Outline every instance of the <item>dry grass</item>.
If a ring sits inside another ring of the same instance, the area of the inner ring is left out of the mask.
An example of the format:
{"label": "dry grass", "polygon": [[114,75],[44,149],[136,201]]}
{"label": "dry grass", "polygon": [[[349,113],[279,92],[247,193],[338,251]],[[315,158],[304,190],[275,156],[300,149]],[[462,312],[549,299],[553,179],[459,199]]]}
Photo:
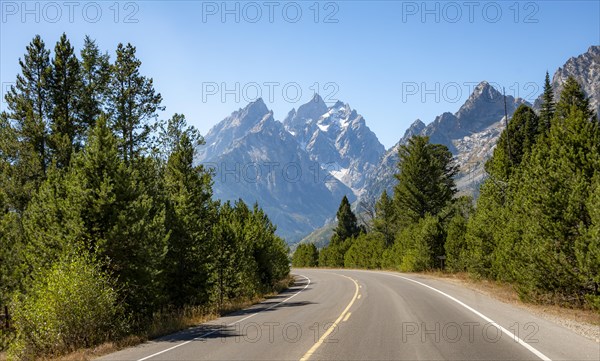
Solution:
{"label": "dry grass", "polygon": [[[123,339],[112,342],[107,342],[92,348],[80,349],[76,351],[65,355],[39,358],[42,361],[88,361],[101,356],[115,352],[122,349],[138,345],[149,340],[189,328],[218,318],[229,313],[241,310],[263,301],[267,298],[275,295],[293,285],[295,281],[292,275],[280,281],[275,285],[273,293],[266,294],[262,297],[257,297],[250,299],[235,300],[227,302],[220,308],[210,307],[187,307],[182,310],[163,312],[155,316],[152,323],[146,331],[142,334],[128,336]],[[6,353],[0,353],[0,361],[6,361]]]}

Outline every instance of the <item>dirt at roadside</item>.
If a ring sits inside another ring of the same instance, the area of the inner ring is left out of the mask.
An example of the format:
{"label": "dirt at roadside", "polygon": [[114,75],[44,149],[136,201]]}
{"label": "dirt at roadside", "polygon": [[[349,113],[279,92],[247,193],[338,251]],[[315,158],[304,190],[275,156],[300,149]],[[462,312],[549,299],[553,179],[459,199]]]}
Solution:
{"label": "dirt at roadside", "polygon": [[471,278],[468,274],[447,274],[439,272],[433,273],[418,273],[423,276],[442,280],[460,285],[501,301],[524,309],[540,317],[556,323],[600,344],[600,313],[592,310],[566,308],[554,305],[541,305],[526,303],[520,300],[518,294],[511,285],[487,280],[480,280]]}

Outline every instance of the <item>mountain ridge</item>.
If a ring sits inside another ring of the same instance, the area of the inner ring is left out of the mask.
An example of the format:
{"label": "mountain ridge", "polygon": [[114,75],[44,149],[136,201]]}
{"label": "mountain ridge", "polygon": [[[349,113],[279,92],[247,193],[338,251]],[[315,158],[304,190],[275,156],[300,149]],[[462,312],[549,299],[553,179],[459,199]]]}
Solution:
{"label": "mountain ridge", "polygon": [[[215,179],[215,198],[226,200],[242,199],[248,203],[258,202],[279,228],[278,233],[293,242],[333,220],[340,200],[344,194],[352,201],[374,202],[384,189],[391,191],[395,182],[394,174],[398,160],[398,148],[415,135],[428,135],[431,142],[444,144],[451,150],[460,168],[456,181],[462,193],[477,196],[478,187],[485,178],[484,164],[491,156],[497,140],[505,125],[505,102],[509,119],[520,104],[531,105],[523,99],[505,96],[486,81],[481,81],[455,113],[444,112],[427,124],[417,118],[393,147],[385,149],[362,115],[348,104],[339,100],[329,107],[317,93],[308,102],[290,110],[282,121],[277,120],[261,98],[234,112],[210,129],[205,138],[207,144],[197,150],[196,161],[217,167]],[[600,110],[600,46],[591,46],[587,53],[571,58],[555,72],[552,84],[557,95],[563,80],[570,75],[575,76],[592,98],[591,104]],[[533,106],[538,107],[537,99]]]}

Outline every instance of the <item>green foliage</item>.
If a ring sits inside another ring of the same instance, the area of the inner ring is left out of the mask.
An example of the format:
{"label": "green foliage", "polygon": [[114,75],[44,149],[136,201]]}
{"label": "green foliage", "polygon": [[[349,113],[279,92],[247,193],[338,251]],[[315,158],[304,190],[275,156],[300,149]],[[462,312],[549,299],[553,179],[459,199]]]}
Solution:
{"label": "green foliage", "polygon": [[[467,223],[465,238],[465,256],[462,262],[470,273],[477,276],[490,277],[495,277],[497,272],[492,266],[495,251],[498,241],[498,237],[505,231],[506,215],[503,207],[507,185],[500,184],[491,177],[481,186],[481,192],[477,204],[476,212],[470,217]],[[504,273],[504,277],[509,276]]]}
{"label": "green foliage", "polygon": [[[470,272],[479,276],[498,277],[508,281],[514,279],[508,265],[513,259],[512,255],[514,248],[505,249],[511,254],[503,254],[498,247],[499,240],[507,230],[508,215],[505,210],[505,204],[510,201],[511,190],[509,182],[519,171],[521,164],[540,139],[543,129],[539,119],[530,107],[522,105],[515,112],[508,125],[501,135],[492,157],[484,166],[490,177],[481,187],[475,215],[469,220],[466,229],[465,243],[461,250],[464,254],[462,263],[457,265],[460,269],[467,268]],[[455,264],[456,260],[448,261],[449,266]],[[493,263],[499,266],[494,268]],[[451,257],[459,256],[456,254]]]}
{"label": "green foliage", "polygon": [[544,88],[542,96],[542,102],[540,110],[540,133],[545,133],[549,130],[554,116],[555,110],[556,105],[554,101],[554,94],[549,75],[548,70],[545,77]]}
{"label": "green foliage", "polygon": [[577,264],[580,270],[579,278],[583,288],[586,290],[586,301],[596,310],[600,311],[600,172],[597,172],[592,183],[592,189],[588,200],[586,206],[590,215],[590,226],[585,234],[579,238],[575,246]]}
{"label": "green foliage", "polygon": [[403,229],[399,233],[396,239],[395,250],[395,265],[400,271],[407,272],[416,272],[431,269],[441,262],[435,257],[443,255],[434,251],[440,248],[440,243],[443,244],[444,236],[440,222],[437,217],[427,215],[417,223]]}
{"label": "green foliage", "polygon": [[214,222],[214,209],[211,199],[212,194],[210,174],[201,166],[193,166],[194,147],[187,133],[183,133],[168,160],[165,175],[165,185],[168,197],[166,215],[166,223],[170,233],[164,267],[165,271],[165,285],[172,304],[180,306],[185,305],[197,305],[208,301],[206,285],[208,277],[208,271],[207,267],[211,233],[211,226]]}
{"label": "green foliage", "polygon": [[298,245],[293,255],[292,260],[292,267],[314,267],[318,266],[319,252],[314,244],[310,243]]}
{"label": "green foliage", "polygon": [[344,258],[347,251],[351,246],[353,242],[354,238],[349,238],[344,241],[340,243],[331,243],[327,246],[320,250],[319,255],[318,265],[321,267],[339,268],[344,267],[345,258]]}
{"label": "green foliage", "polygon": [[47,127],[49,104],[49,91],[48,82],[51,72],[49,53],[41,37],[36,36],[26,48],[24,59],[19,61],[22,73],[17,76],[15,85],[10,88],[5,97],[8,112],[2,115],[1,154],[6,162],[3,167],[3,186],[7,187],[7,194],[11,206],[18,212],[23,212],[36,189],[44,179],[49,160]]}
{"label": "green foliage", "polygon": [[532,109],[522,103],[514,113],[508,125],[508,129],[504,130],[501,135],[494,152],[493,156],[485,165],[486,170],[495,181],[500,182],[506,182],[521,163],[524,156],[530,151],[537,140],[540,130],[540,121],[538,117]]}
{"label": "green foliage", "polygon": [[582,88],[576,80],[571,76],[565,81],[558,103],[557,101],[555,116],[558,120],[562,120],[569,116],[573,108],[575,108],[582,112],[584,119],[591,120],[595,115],[590,106],[589,100],[586,96]]}
{"label": "green foliage", "polygon": [[[97,44],[89,36],[85,36],[84,43],[81,52],[81,87],[78,106],[80,114],[81,127],[94,128],[96,120],[102,113],[102,107],[108,91],[108,84],[110,80],[110,66],[108,54],[101,54]],[[84,132],[82,136],[87,136]]]}
{"label": "green foliage", "polygon": [[21,295],[14,298],[13,311],[13,320],[16,331],[16,340],[11,346],[10,353],[15,359],[32,360],[41,355],[59,354],[81,347],[90,347],[112,339],[125,330],[125,320],[122,307],[118,303],[114,282],[103,272],[94,258],[81,250],[78,254],[64,254],[50,269],[37,274],[26,295]]}
{"label": "green foliage", "polygon": [[390,247],[394,242],[395,233],[397,232],[397,227],[395,226],[396,220],[395,218],[396,214],[394,206],[393,199],[387,195],[387,191],[385,189],[375,207],[376,213],[373,221],[374,231],[380,233],[383,237],[386,247]]}
{"label": "green foliage", "polygon": [[406,225],[418,222],[427,215],[437,215],[451,200],[456,191],[453,178],[457,171],[456,167],[452,165],[452,155],[446,146],[435,144],[429,144],[429,137],[415,136],[409,140],[408,144],[400,147],[399,152],[400,161],[398,165],[399,173],[395,175],[398,181],[394,191],[394,201],[396,205],[398,220],[401,225]]}
{"label": "green foliage", "polygon": [[[463,259],[467,262],[460,265],[475,274],[514,283],[524,299],[572,305],[582,305],[587,302],[591,307],[598,307],[598,258],[597,211],[597,180],[600,163],[599,143],[600,135],[598,125],[580,86],[571,77],[565,84],[548,131],[534,133],[534,118],[529,111],[514,114],[509,127],[519,146],[523,144],[522,153],[517,146],[513,163],[504,162],[508,158],[507,151],[499,145],[485,168],[490,172],[490,179],[483,185],[475,214],[467,223]],[[538,128],[544,129],[543,123]]]}
{"label": "green foliage", "polygon": [[446,231],[446,239],[444,245],[446,258],[445,265],[449,271],[458,272],[467,270],[468,248],[466,238],[467,224],[474,210],[471,197],[461,197],[450,207],[447,224],[444,227]]}
{"label": "green foliage", "polygon": [[[515,229],[519,232],[509,232],[502,238],[501,251],[512,256],[516,279],[522,287],[524,297],[537,298],[539,293],[545,293],[562,301],[581,303],[585,289],[578,279],[580,274],[576,254],[576,245],[584,240],[592,222],[587,204],[592,190],[591,181],[600,168],[600,152],[597,141],[598,129],[597,124],[588,120],[588,115],[584,110],[573,107],[566,118],[558,119],[553,123],[546,141],[540,142],[524,165],[521,177],[517,179],[518,185],[514,200],[508,206],[508,212],[511,216],[508,224],[509,230]],[[523,255],[513,254],[521,251]]]}
{"label": "green foliage", "polygon": [[120,155],[127,165],[144,152],[148,150],[150,133],[153,127],[148,121],[156,118],[156,111],[161,109],[162,96],[154,91],[153,80],[142,76],[139,71],[142,62],[136,56],[136,48],[130,44],[125,45],[119,44],[116,51],[115,63],[111,65],[111,77],[108,89],[108,104],[110,111],[112,128],[118,136],[118,143]]}
{"label": "green foliage", "polygon": [[30,271],[47,268],[63,254],[74,247],[83,236],[83,222],[81,216],[81,207],[85,198],[79,187],[79,180],[71,174],[65,174],[52,166],[48,171],[48,177],[35,194],[28,206],[23,217],[23,226],[24,236],[27,241],[25,245],[26,255],[25,259]]}
{"label": "green foliage", "polygon": [[79,122],[79,113],[81,90],[81,70],[80,63],[75,54],[74,50],[64,32],[55,48],[49,80],[50,120],[50,127],[52,131],[49,137],[49,149],[59,168],[65,168],[69,165],[73,152],[82,147],[83,133],[88,129]]}
{"label": "green foliage", "polygon": [[7,304],[14,300],[18,335],[12,349],[16,357],[27,359],[63,353],[78,347],[87,347],[119,336],[121,313],[130,314],[131,329],[141,331],[153,324],[152,318],[163,310],[184,310],[192,307],[209,308],[225,299],[231,303],[273,291],[289,273],[288,249],[284,241],[275,235],[275,227],[257,204],[252,210],[241,202],[221,206],[212,200],[212,181],[210,172],[201,166],[193,166],[195,147],[203,143],[198,131],[188,125],[181,113],[158,125],[155,121],[162,97],[154,91],[152,80],[140,75],[134,46],[119,46],[114,64],[87,36],[79,59],[64,33],[56,45],[52,59],[39,35],[33,39],[21,64],[22,73],[6,96],[7,111],[0,113],[0,304]]}
{"label": "green foliage", "polygon": [[385,245],[385,240],[382,234],[376,233],[371,233],[367,234],[360,234],[352,243],[352,244],[344,256],[344,266],[347,268],[356,268],[377,269],[382,267],[382,257]]}
{"label": "green foliage", "polygon": [[211,275],[210,282],[211,286],[210,297],[212,301],[222,305],[224,301],[240,297],[245,298],[251,298],[262,292],[271,291],[278,280],[284,278],[289,272],[288,249],[283,240],[274,234],[275,228],[261,209],[256,205],[252,211],[240,200],[233,206],[228,202],[219,207],[218,220],[213,229],[214,234],[213,239],[214,244],[211,257],[215,261],[211,265]]}
{"label": "green foliage", "polygon": [[338,223],[334,231],[334,234],[331,240],[331,244],[338,244],[343,243],[346,239],[358,236],[362,230],[358,225],[357,218],[351,209],[351,206],[346,196],[344,196],[341,202],[338,210],[336,215]]}

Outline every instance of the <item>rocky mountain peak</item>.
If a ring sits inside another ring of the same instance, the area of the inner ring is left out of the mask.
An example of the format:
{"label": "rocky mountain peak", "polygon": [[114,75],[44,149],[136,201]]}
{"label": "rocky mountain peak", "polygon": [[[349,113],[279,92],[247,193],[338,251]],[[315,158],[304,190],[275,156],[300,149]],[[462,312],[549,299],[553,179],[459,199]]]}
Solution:
{"label": "rocky mountain peak", "polygon": [[288,130],[297,131],[307,123],[319,119],[322,115],[328,111],[328,107],[318,93],[308,102],[300,106],[297,111],[293,108],[288,114],[283,123]]}
{"label": "rocky mountain peak", "polygon": [[[600,46],[591,46],[586,52],[576,57],[571,58],[561,67],[556,71],[553,77],[552,85],[555,95],[555,100],[557,100],[564,84],[566,80],[569,76],[573,76],[582,86],[585,93],[590,99],[590,104],[597,113],[600,112]],[[536,101],[536,106],[540,105],[541,101]]]}
{"label": "rocky mountain peak", "polygon": [[253,102],[250,103],[245,107],[237,112],[240,114],[236,117],[239,121],[248,121],[246,120],[253,121],[260,120],[265,114],[269,112],[267,107],[262,98],[259,98]]}

